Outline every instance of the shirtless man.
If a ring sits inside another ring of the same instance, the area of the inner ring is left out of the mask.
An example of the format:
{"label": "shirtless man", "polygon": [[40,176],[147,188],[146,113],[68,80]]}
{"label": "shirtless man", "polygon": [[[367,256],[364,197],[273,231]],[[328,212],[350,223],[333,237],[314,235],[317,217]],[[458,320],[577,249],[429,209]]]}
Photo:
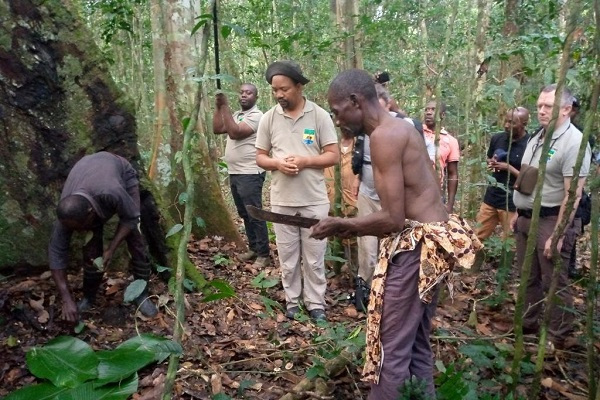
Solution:
{"label": "shirtless man", "polygon": [[[422,138],[408,122],[393,117],[379,105],[374,83],[367,72],[354,69],[340,73],[329,86],[328,101],[336,123],[342,130],[355,136],[363,132],[370,136],[371,156],[376,189],[381,201],[381,210],[362,217],[352,218],[326,218],[312,228],[312,237],[363,235],[386,236],[381,242],[382,255],[375,270],[368,311],[367,334],[367,357],[362,378],[371,384],[370,400],[398,399],[398,391],[412,375],[426,382],[428,395],[435,396],[433,380],[433,356],[429,342],[430,323],[436,306],[437,283],[446,279],[455,265],[467,267],[472,263],[475,250],[481,246],[471,229],[456,216],[449,216],[441,199],[440,189],[435,177]],[[444,260],[444,254],[453,254],[450,260]]]}

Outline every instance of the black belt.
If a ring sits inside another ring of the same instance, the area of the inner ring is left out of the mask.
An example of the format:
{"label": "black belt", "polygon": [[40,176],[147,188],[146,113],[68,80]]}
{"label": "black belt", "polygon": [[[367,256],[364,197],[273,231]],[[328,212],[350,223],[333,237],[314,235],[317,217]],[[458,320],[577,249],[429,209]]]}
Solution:
{"label": "black belt", "polygon": [[371,161],[367,161],[365,160],[364,159],[363,164],[370,165],[371,165]]}
{"label": "black belt", "polygon": [[[560,206],[550,207],[544,207],[542,206],[540,210],[539,215],[541,218],[553,216],[558,216],[560,211]],[[527,218],[532,218],[532,210],[530,209],[517,209],[517,214],[520,216]]]}

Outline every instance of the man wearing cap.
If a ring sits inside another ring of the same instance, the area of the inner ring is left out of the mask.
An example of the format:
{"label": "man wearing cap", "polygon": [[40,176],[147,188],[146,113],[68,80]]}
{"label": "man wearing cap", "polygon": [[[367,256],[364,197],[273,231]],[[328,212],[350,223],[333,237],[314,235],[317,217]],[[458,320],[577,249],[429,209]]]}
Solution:
{"label": "man wearing cap", "polygon": [[[272,171],[271,194],[271,208],[273,212],[321,219],[328,216],[329,202],[322,170],[339,162],[339,153],[337,135],[331,118],[327,112],[303,96],[303,88],[309,81],[302,73],[300,68],[294,61],[277,61],[268,66],[265,79],[271,85],[273,94],[278,104],[265,113],[258,127],[256,146],[256,160],[259,167]],[[313,319],[325,319],[325,300],[326,282],[324,260],[327,245],[327,241],[310,238],[310,230],[281,224],[274,224],[276,241],[287,305],[286,317],[291,318],[300,311],[300,300],[302,294],[304,305]]]}
{"label": "man wearing cap", "polygon": [[249,251],[237,256],[242,261],[249,261],[254,259],[254,267],[263,268],[270,264],[270,253],[268,233],[266,222],[254,218],[249,215],[245,207],[249,204],[262,209],[262,189],[266,172],[256,164],[256,152],[255,148],[256,134],[259,122],[263,114],[256,106],[258,91],[254,84],[245,83],[240,86],[239,97],[240,110],[232,114],[226,95],[222,93],[216,94],[216,107],[213,119],[213,130],[215,134],[227,133],[227,142],[225,152],[225,159],[228,168],[231,191],[238,213],[243,220],[249,244]]}
{"label": "man wearing cap", "polygon": [[487,153],[487,163],[495,182],[487,187],[482,204],[476,218],[478,224],[477,235],[480,241],[490,237],[499,223],[502,225],[504,238],[511,234],[510,223],[516,209],[512,200],[512,189],[521,167],[522,158],[529,136],[526,129],[529,119],[529,111],[521,106],[507,111],[504,122],[504,132],[493,135]]}

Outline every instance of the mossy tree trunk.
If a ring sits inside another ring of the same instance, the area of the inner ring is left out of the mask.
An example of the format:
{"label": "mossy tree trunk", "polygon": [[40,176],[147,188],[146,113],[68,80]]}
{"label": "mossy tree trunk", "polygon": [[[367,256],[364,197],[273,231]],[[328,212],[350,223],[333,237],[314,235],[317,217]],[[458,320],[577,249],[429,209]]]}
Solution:
{"label": "mossy tree trunk", "polygon": [[123,156],[132,162],[141,176],[142,226],[155,259],[162,264],[167,264],[167,250],[161,216],[153,196],[154,188],[145,177],[138,150],[135,119],[132,105],[115,85],[105,67],[106,63],[93,41],[90,34],[70,10],[70,2],[57,0],[0,0],[0,123],[0,244],[0,267],[19,265],[38,266],[47,265],[47,245],[55,215],[54,210],[64,182],[72,166],[84,155],[104,150]]}

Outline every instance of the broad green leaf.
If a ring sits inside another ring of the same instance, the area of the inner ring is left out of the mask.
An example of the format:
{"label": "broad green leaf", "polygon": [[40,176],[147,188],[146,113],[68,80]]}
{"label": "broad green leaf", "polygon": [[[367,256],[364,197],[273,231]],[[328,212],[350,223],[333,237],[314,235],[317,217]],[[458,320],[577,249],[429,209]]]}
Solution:
{"label": "broad green leaf", "polygon": [[96,355],[89,345],[81,340],[73,337],[62,336],[52,340],[46,345],[42,347],[35,347],[27,352],[27,364],[32,374],[39,378],[44,378],[49,380],[56,386],[61,386],[73,387],[88,380],[96,378],[97,372],[98,359]]}
{"label": "broad green leaf", "polygon": [[166,238],[167,238],[177,233],[182,230],[183,226],[182,224],[176,224],[169,230],[166,236]]}
{"label": "broad green leaf", "polygon": [[325,260],[328,261],[333,261],[343,263],[345,263],[347,260],[341,257],[330,255],[325,255]]}
{"label": "broad green leaf", "polygon": [[266,278],[266,276],[265,271],[261,271],[258,276],[257,276],[251,281],[251,285],[258,288],[263,289],[270,288],[275,286],[279,283],[279,279],[277,278],[272,278],[270,279]]}
{"label": "broad green leaf", "polygon": [[136,372],[154,361],[154,355],[150,350],[142,351],[138,349],[129,349],[128,348],[97,352],[100,361],[98,367],[98,379],[94,381],[94,386],[97,387],[113,382],[118,382]]}
{"label": "broad green leaf", "polygon": [[104,270],[103,257],[101,256],[102,257],[98,257],[93,260],[93,265],[99,270],[97,271],[102,271]]}
{"label": "broad green leaf", "polygon": [[219,290],[220,292],[229,294],[234,295],[235,295],[235,291],[227,282],[222,280],[217,279],[209,282],[209,285]]}
{"label": "broad green leaf", "polygon": [[223,299],[232,297],[235,295],[228,293],[218,292],[220,293],[216,293],[205,296],[202,300],[202,302],[209,302]]}
{"label": "broad green leaf", "polygon": [[269,298],[264,296],[260,296],[261,299],[265,307],[268,314],[272,315],[273,311],[273,308],[277,308],[283,311],[283,307],[280,303]]}
{"label": "broad green leaf", "polygon": [[212,20],[212,15],[210,14],[203,14],[195,18],[199,20],[193,28],[190,34],[190,35],[194,35],[197,31],[210,21]]}
{"label": "broad green leaf", "polygon": [[131,302],[143,293],[147,285],[146,281],[142,279],[137,279],[128,285],[125,291],[124,296],[124,302],[127,303]]}
{"label": "broad green leaf", "polygon": [[154,361],[161,362],[167,358],[171,354],[179,355],[182,353],[182,349],[181,345],[169,339],[159,336],[151,334],[142,334],[129,339],[118,346],[116,350],[127,349],[131,349],[143,351],[148,351],[154,354]]}
{"label": "broad green leaf", "polygon": [[133,393],[137,392],[138,386],[138,377],[136,373],[127,377],[123,380],[117,383],[112,384],[99,387],[92,382],[88,382],[61,394],[55,398],[58,400],[127,400]]}
{"label": "broad green leaf", "polygon": [[49,383],[43,383],[37,385],[27,386],[9,394],[4,400],[51,400],[55,399],[58,394],[71,390],[65,387],[57,387]]}
{"label": "broad green leaf", "polygon": [[221,28],[221,34],[224,39],[225,39],[229,36],[232,31],[232,29],[230,26],[224,25]]}
{"label": "broad green leaf", "polygon": [[323,376],[322,377],[326,376],[325,366],[324,368],[323,364],[319,363],[319,364],[311,366],[306,372],[306,378],[311,380],[319,376]]}

